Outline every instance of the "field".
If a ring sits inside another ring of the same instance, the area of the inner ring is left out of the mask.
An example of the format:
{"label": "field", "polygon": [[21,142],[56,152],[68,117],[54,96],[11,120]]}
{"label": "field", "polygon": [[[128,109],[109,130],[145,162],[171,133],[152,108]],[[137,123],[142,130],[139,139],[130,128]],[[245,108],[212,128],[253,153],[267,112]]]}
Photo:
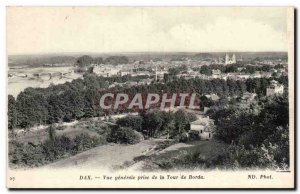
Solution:
{"label": "field", "polygon": [[[34,131],[31,131],[27,133],[18,135],[16,140],[19,142],[25,143],[29,143],[38,144],[46,140],[49,136],[47,131],[46,128],[45,128]],[[94,131],[92,131],[81,126],[73,125],[65,125],[64,130],[56,130],[56,135],[59,136],[64,135],[70,138],[74,138],[76,136],[84,133],[89,135],[98,137],[100,135]]]}
{"label": "field", "polygon": [[[81,168],[87,168],[111,170],[120,170],[122,169],[140,171],[150,171],[161,170],[161,165],[171,165],[173,159],[178,159],[184,166],[185,161],[181,159],[187,156],[187,155],[193,157],[193,155],[197,154],[207,161],[213,160],[224,153],[228,145],[226,144],[214,141],[196,141],[184,143],[180,143],[175,140],[152,138],[153,139],[144,140],[136,144],[132,145],[110,143],[98,146],[72,156],[68,156],[39,168],[72,168],[76,167]],[[84,133],[90,135],[88,136],[100,137],[99,133],[87,127],[89,122],[90,121],[79,121],[81,122],[64,123],[60,125],[59,129],[63,128],[63,130],[56,130],[56,135],[59,136],[63,135],[72,139],[79,135]],[[49,135],[45,127],[43,128],[29,131],[16,137],[16,141],[23,143],[30,143],[36,145],[45,141]],[[173,166],[166,166],[167,169],[172,170]],[[180,170],[175,165],[174,170]]]}
{"label": "field", "polygon": [[[91,169],[118,170],[127,169],[125,170],[144,171],[148,171],[159,170],[158,162],[168,159],[179,157],[183,152],[191,154],[198,153],[200,152],[202,157],[207,159],[214,158],[223,153],[227,147],[225,144],[212,141],[197,141],[189,143],[178,143],[171,145],[171,146],[161,150],[157,150],[160,144],[170,140],[160,139],[153,139],[149,140],[145,140],[137,144],[131,145],[117,144],[111,143],[97,147],[71,157],[63,159],[43,167],[44,168],[53,168],[57,169],[64,168],[74,168]],[[179,170],[178,168],[173,170]]]}
{"label": "field", "polygon": [[48,165],[42,168],[72,168],[77,167],[75,168],[98,169],[105,169],[110,170],[117,169],[133,161],[133,159],[139,156],[144,155],[151,151],[157,144],[164,140],[158,140],[152,139],[154,140],[145,140],[137,144],[131,145],[118,144],[110,143],[106,145],[99,146],[97,147],[76,155],[69,158],[63,159]]}
{"label": "field", "polygon": [[[142,158],[135,158],[136,163],[130,167],[133,170],[144,170],[148,171],[163,170],[177,170],[190,169],[190,170],[198,168],[197,164],[191,164],[191,161],[187,161],[187,162],[183,160],[184,157],[188,157],[192,158],[194,154],[200,157],[204,160],[209,161],[216,159],[220,155],[224,154],[228,145],[223,143],[212,140],[213,141],[196,141],[185,143],[177,143],[170,146],[164,149],[158,151],[146,157]],[[172,160],[180,161],[179,166],[173,165]]]}

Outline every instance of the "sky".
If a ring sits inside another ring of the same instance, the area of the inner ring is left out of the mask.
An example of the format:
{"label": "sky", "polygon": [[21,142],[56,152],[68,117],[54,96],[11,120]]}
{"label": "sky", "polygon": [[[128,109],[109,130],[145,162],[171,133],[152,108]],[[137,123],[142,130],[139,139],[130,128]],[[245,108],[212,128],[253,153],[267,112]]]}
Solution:
{"label": "sky", "polygon": [[246,8],[236,7],[231,8],[221,7],[106,7],[8,7],[6,11],[7,17],[6,31],[7,43],[7,54],[55,53],[78,52],[109,53],[120,52],[236,52],[283,51],[287,51],[287,9],[278,7],[258,8],[250,7]]}

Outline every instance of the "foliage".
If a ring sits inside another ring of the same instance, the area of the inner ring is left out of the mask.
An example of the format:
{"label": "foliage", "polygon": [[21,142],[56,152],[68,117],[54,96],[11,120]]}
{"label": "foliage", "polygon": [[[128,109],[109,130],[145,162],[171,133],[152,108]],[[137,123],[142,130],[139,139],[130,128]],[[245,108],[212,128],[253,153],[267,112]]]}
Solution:
{"label": "foliage", "polygon": [[124,117],[117,120],[117,124],[123,127],[130,127],[134,130],[140,132],[142,131],[143,123],[143,118],[140,116],[134,116],[130,115],[125,117]]}
{"label": "foliage", "polygon": [[[123,83],[127,81],[137,81],[142,78],[126,76],[120,77],[110,77],[106,78],[92,74],[85,74],[83,79],[77,79],[67,83],[58,85],[53,85],[47,88],[28,88],[19,94],[15,100],[11,95],[9,98],[8,123],[10,128],[20,127],[21,128],[27,128],[35,125],[56,123],[61,122],[69,122],[76,119],[87,118],[98,116],[103,116],[109,114],[136,111],[136,109],[132,110],[128,110],[122,106],[115,110],[102,110],[99,105],[100,98],[105,93],[126,93],[131,97],[140,92],[144,97],[149,93],[155,93],[159,94],[166,93],[176,93],[179,91],[185,93],[196,93],[200,96],[213,93],[224,99],[229,96],[233,96],[240,95],[245,92],[257,92],[260,98],[265,95],[266,88],[269,84],[270,79],[262,78],[249,79],[245,81],[225,80],[219,79],[205,80],[198,78],[188,80],[182,79],[175,79],[172,81],[164,83],[153,83],[149,85],[142,85],[131,87],[125,87],[107,88],[110,84],[116,82]],[[203,103],[201,106],[214,104],[213,102],[202,98]],[[286,78],[281,77],[276,79],[285,84],[287,83]]]}
{"label": "foliage", "polygon": [[251,146],[250,149],[246,149],[243,145],[236,145],[238,146],[232,145],[230,147],[227,156],[226,156],[224,161],[227,167],[230,168],[235,169],[242,168],[251,169],[255,168],[260,169],[274,169],[278,168],[278,165],[275,160],[273,151],[274,147],[273,148],[271,144],[268,148],[263,144],[260,146],[256,146],[258,147]]}
{"label": "foliage", "polygon": [[47,129],[49,137],[49,139],[50,141],[54,141],[56,137],[56,128],[52,125],[50,125]]}
{"label": "foliage", "polygon": [[17,123],[16,124],[17,116],[16,105],[16,101],[14,97],[12,95],[8,95],[8,129],[10,129],[10,130],[14,128],[15,127]]}
{"label": "foliage", "polygon": [[178,111],[174,113],[175,125],[176,130],[174,131],[173,132],[172,136],[176,136],[188,131],[189,129],[189,123],[195,121],[197,119],[196,115],[189,113],[188,113],[183,110],[178,110]]}
{"label": "foliage", "polygon": [[93,61],[93,58],[87,55],[85,55],[80,57],[79,57],[76,62],[76,66],[77,65],[80,67],[85,67],[91,65]]}
{"label": "foliage", "polygon": [[289,164],[289,138],[288,123],[289,119],[288,112],[288,95],[283,96],[276,96],[272,98],[265,98],[261,99],[262,108],[258,114],[251,110],[245,110],[234,107],[227,107],[216,110],[210,113],[211,117],[215,120],[216,128],[215,136],[214,137],[227,143],[232,144],[229,154],[226,159],[229,164],[234,164],[238,167],[256,168],[286,168]]}
{"label": "foliage", "polygon": [[111,127],[101,121],[88,121],[86,127],[88,130],[97,132],[99,135],[105,139],[107,138],[111,131]]}
{"label": "foliage", "polygon": [[126,64],[130,61],[129,60],[126,56],[111,56],[105,59],[105,61],[106,64],[118,65],[119,64]]}
{"label": "foliage", "polygon": [[171,140],[167,141],[159,142],[158,144],[155,148],[155,150],[159,150],[158,151],[168,148],[166,147],[170,147],[170,146],[175,144],[179,142],[175,140]]}
{"label": "foliage", "polygon": [[105,142],[107,141],[100,136],[99,138],[92,136],[88,135],[84,133],[79,135],[72,139],[63,135],[61,136],[56,136],[53,140],[49,139],[40,144],[36,145],[31,143],[22,143],[15,141],[9,141],[9,161],[11,167],[34,167],[44,165],[64,157],[76,154],[99,145],[107,143]]}
{"label": "foliage", "polygon": [[107,138],[107,141],[110,142],[125,144],[135,144],[143,140],[143,136],[138,132],[128,127],[116,127],[112,128],[111,132]]}
{"label": "foliage", "polygon": [[148,111],[147,113],[142,113],[141,115],[144,121],[143,122],[143,134],[148,137],[155,137],[157,132],[161,128],[163,121],[162,117],[159,115],[161,115],[160,111],[156,110],[152,111]]}

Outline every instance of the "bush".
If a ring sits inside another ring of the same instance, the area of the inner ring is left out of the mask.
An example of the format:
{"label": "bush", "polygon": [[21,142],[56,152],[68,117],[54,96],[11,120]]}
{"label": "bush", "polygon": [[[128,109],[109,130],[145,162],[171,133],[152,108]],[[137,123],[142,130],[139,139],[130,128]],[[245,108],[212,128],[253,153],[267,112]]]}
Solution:
{"label": "bush", "polygon": [[63,135],[54,137],[53,139],[49,139],[42,143],[37,145],[30,143],[21,143],[14,141],[9,142],[9,156],[10,166],[15,167],[31,167],[40,166],[54,161],[61,158],[71,155],[73,155],[86,150],[97,146],[106,143],[106,139],[101,136],[100,137],[90,136],[84,133],[77,136],[73,139],[71,139]]}
{"label": "bush", "polygon": [[158,144],[155,148],[156,152],[158,150],[162,150],[167,148],[168,147],[177,143],[179,142],[175,140],[171,140],[169,141],[165,141],[158,143]]}
{"label": "bush", "polygon": [[9,141],[9,156],[10,166],[17,166],[26,167],[24,166],[32,167],[36,166],[39,164],[44,162],[44,157],[40,157],[43,156],[43,150],[41,146],[36,146],[32,144],[29,144],[19,143],[15,141],[11,141],[10,143]]}
{"label": "bush", "polygon": [[[190,169],[188,170],[201,169],[207,169],[222,168],[224,167],[223,163],[224,157],[223,155],[217,155],[213,157],[208,158],[199,152],[191,152],[184,150],[180,150],[176,156],[177,157],[172,157],[152,158],[152,162],[152,163],[156,164],[159,170],[183,170]],[[150,165],[149,167],[146,166],[145,170],[153,170],[153,166]]]}
{"label": "bush", "polygon": [[102,138],[104,137],[98,138],[94,136],[89,136],[88,134],[84,133],[79,135],[74,138],[74,148],[73,150],[77,152],[83,151],[97,146],[98,145],[103,144],[105,143],[105,139]]}
{"label": "bush", "polygon": [[200,140],[199,133],[195,131],[190,131],[189,134],[189,140],[192,141],[196,140]]}
{"label": "bush", "polygon": [[135,131],[128,127],[116,127],[112,129],[110,134],[107,139],[108,142],[120,143],[127,144],[135,144],[143,140],[143,135],[138,132]]}
{"label": "bush", "polygon": [[179,141],[182,142],[188,142],[189,140],[189,138],[188,133],[182,133],[179,138]]}
{"label": "bush", "polygon": [[246,150],[244,146],[240,146],[232,145],[229,147],[229,151],[226,157],[225,161],[229,168],[243,168],[247,169],[258,168],[271,169],[275,169],[279,167],[274,158],[274,153],[272,153],[273,146],[268,146],[267,148],[264,144],[260,147],[257,147],[251,146],[251,148]]}
{"label": "bush", "polygon": [[137,131],[140,132],[142,131],[143,118],[140,116],[134,116],[130,115],[125,117],[124,117],[117,120],[117,124],[123,127],[131,127],[132,129]]}
{"label": "bush", "polygon": [[111,130],[109,126],[101,121],[91,121],[87,122],[85,127],[89,130],[94,131],[104,138],[105,140],[110,133],[110,129]]}

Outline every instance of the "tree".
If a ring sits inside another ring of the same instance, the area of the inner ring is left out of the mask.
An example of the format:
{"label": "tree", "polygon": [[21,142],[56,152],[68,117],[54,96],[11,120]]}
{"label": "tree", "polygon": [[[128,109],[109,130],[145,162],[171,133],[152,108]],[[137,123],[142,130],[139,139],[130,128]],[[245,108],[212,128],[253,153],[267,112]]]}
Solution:
{"label": "tree", "polygon": [[212,70],[206,65],[203,65],[200,70],[200,72],[201,74],[210,75],[212,74]]}
{"label": "tree", "polygon": [[114,65],[123,64],[128,64],[129,60],[126,56],[111,56],[105,59],[105,64],[110,64]]}
{"label": "tree", "polygon": [[170,79],[169,74],[165,73],[163,77],[163,79],[165,83],[169,81]]}
{"label": "tree", "polygon": [[54,142],[56,137],[56,127],[54,125],[50,125],[47,129],[49,137],[49,140],[52,142]]}
{"label": "tree", "polygon": [[165,138],[169,139],[172,131],[175,129],[175,125],[174,114],[170,112],[162,112],[163,123],[162,124],[160,131],[161,134],[165,134],[166,132],[167,137]]}
{"label": "tree", "polygon": [[216,126],[215,137],[227,143],[233,144],[232,147],[232,152],[229,150],[232,155],[228,155],[230,162],[228,163],[237,163],[239,167],[256,167],[267,168],[272,167],[287,168],[289,164],[289,129],[288,125],[289,121],[288,108],[288,98],[287,94],[282,96],[276,96],[272,98],[263,98],[261,104],[262,107],[258,114],[250,110],[244,110],[232,107],[220,109],[210,114],[215,121]]}
{"label": "tree", "polygon": [[178,110],[174,115],[175,120],[175,124],[177,131],[175,131],[173,132],[173,136],[175,136],[179,135],[184,132],[186,132],[189,124],[190,123],[189,118],[187,114],[184,110]]}
{"label": "tree", "polygon": [[8,129],[13,129],[17,124],[17,115],[16,106],[16,102],[15,98],[11,95],[8,95]]}
{"label": "tree", "polygon": [[201,96],[200,99],[200,107],[203,111],[204,107],[209,107],[214,105],[215,104],[213,100],[209,98],[208,98],[205,96]]}
{"label": "tree", "polygon": [[119,126],[112,128],[111,132],[108,137],[108,142],[111,142],[125,144],[135,144],[139,142],[143,139],[143,136],[141,134],[129,127],[117,127]]}
{"label": "tree", "polygon": [[162,125],[163,120],[162,120],[160,112],[156,110],[152,111],[150,111],[144,114],[141,114],[141,117],[142,115],[144,121],[143,124],[143,131],[146,136],[150,137],[154,137],[156,133],[160,128]]}
{"label": "tree", "polygon": [[46,121],[48,117],[48,112],[47,107],[48,105],[46,97],[40,92],[32,88],[28,88],[23,92],[22,92],[18,95],[16,103],[17,117],[18,125],[24,128],[30,127],[35,125],[36,124],[44,124]]}
{"label": "tree", "polygon": [[128,115],[128,116],[121,118],[117,120],[117,124],[123,127],[131,127],[132,129],[137,131],[140,132],[142,131],[143,119],[141,116],[136,116]]}
{"label": "tree", "polygon": [[99,64],[97,65],[102,64],[104,63],[104,61],[102,57],[97,57],[95,59],[94,57],[93,63],[95,64]]}
{"label": "tree", "polygon": [[76,66],[77,65],[80,67],[86,67],[91,65],[93,61],[93,58],[87,55],[85,55],[80,57],[79,57],[76,62]]}

